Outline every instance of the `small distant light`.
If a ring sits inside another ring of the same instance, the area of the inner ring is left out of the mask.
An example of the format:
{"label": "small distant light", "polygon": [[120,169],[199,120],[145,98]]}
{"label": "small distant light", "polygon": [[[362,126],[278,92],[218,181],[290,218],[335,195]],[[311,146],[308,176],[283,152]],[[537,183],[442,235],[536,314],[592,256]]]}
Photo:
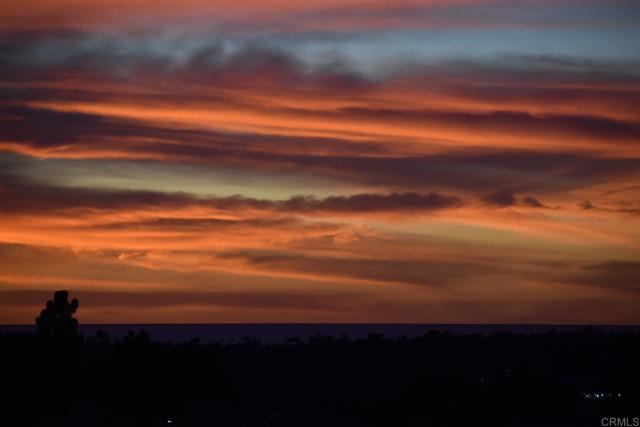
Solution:
{"label": "small distant light", "polygon": [[167,424],[173,424],[173,420],[169,419],[167,420]]}

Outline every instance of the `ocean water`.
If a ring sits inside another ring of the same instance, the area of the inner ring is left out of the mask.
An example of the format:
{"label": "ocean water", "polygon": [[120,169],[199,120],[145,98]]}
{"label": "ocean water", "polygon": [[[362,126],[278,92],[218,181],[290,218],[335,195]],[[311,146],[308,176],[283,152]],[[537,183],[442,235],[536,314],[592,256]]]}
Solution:
{"label": "ocean water", "polygon": [[[387,338],[397,338],[403,336],[410,338],[420,336],[430,331],[447,332],[458,334],[488,334],[500,332],[531,334],[545,333],[554,329],[561,333],[584,329],[586,325],[534,325],[462,324],[82,324],[78,330],[86,337],[93,336],[100,328],[108,333],[112,339],[120,339],[130,331],[144,330],[150,333],[152,340],[181,342],[199,338],[203,342],[236,342],[247,336],[265,343],[282,342],[289,338],[297,338],[306,340],[315,335],[339,337],[344,335],[352,339],[365,338],[370,334],[381,334]],[[596,329],[603,332],[634,331],[640,334],[640,326],[594,325]],[[35,325],[0,325],[0,332],[26,333],[35,332]]]}

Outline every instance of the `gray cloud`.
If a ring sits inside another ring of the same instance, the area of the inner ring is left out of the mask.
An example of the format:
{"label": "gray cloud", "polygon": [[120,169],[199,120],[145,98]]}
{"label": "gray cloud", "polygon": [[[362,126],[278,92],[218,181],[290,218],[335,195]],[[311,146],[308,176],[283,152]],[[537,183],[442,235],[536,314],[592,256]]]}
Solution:
{"label": "gray cloud", "polygon": [[546,207],[545,205],[536,198],[532,196],[526,196],[523,200],[524,204],[530,207],[538,208],[542,208]]}
{"label": "gray cloud", "polygon": [[292,272],[322,276],[334,276],[355,279],[395,283],[401,283],[425,286],[441,286],[461,280],[471,278],[480,274],[485,274],[496,271],[494,267],[472,262],[442,261],[433,260],[387,259],[371,259],[307,256],[295,253],[257,250],[247,250],[245,251],[234,251],[218,254],[220,259],[241,259],[254,266],[273,271]]}
{"label": "gray cloud", "polygon": [[484,195],[483,199],[486,203],[501,207],[511,206],[515,205],[517,201],[515,197],[511,192],[504,190]]}
{"label": "gray cloud", "polygon": [[[70,187],[57,187],[34,183],[21,176],[6,172],[0,174],[0,202],[3,206],[2,214],[17,214],[44,215],[72,209],[88,209],[119,210],[161,207],[171,208],[197,206],[228,210],[256,209],[286,214],[340,213],[421,212],[459,207],[462,202],[458,197],[433,192],[428,194],[408,193],[373,194],[359,194],[348,196],[332,196],[325,198],[317,198],[313,196],[296,196],[286,200],[261,200],[239,196],[223,197],[198,197],[184,193],[169,193],[145,191],[112,190]],[[155,221],[156,226],[222,226],[230,224],[222,220],[189,221],[168,218]],[[253,220],[255,225],[267,225],[267,221]],[[133,226],[144,226],[145,224],[129,224]],[[281,225],[282,218],[275,222]]]}
{"label": "gray cloud", "polygon": [[592,264],[583,266],[580,272],[574,275],[570,280],[574,282],[586,285],[599,287],[611,290],[615,290],[629,292],[636,294],[640,294],[640,262],[630,261],[610,261],[602,263]]}

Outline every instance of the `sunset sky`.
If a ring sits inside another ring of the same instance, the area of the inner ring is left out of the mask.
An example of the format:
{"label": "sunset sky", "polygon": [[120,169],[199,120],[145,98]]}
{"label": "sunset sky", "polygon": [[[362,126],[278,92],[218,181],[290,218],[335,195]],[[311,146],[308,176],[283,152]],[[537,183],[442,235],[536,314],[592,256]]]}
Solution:
{"label": "sunset sky", "polygon": [[631,0],[240,0],[0,0],[0,323],[31,323],[54,289],[67,289],[80,300],[80,323],[274,322],[538,323],[640,324],[640,2]]}

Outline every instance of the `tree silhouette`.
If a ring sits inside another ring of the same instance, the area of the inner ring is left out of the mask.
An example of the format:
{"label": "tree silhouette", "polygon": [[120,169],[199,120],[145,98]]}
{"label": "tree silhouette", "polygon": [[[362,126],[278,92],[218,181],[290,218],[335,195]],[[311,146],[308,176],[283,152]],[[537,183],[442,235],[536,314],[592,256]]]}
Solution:
{"label": "tree silhouette", "polygon": [[77,331],[78,321],[73,317],[79,305],[79,301],[75,298],[69,303],[68,298],[69,294],[67,290],[54,291],[54,296],[53,300],[48,300],[45,308],[41,311],[40,316],[36,318],[37,331],[39,335],[47,337],[70,337],[77,336]]}

